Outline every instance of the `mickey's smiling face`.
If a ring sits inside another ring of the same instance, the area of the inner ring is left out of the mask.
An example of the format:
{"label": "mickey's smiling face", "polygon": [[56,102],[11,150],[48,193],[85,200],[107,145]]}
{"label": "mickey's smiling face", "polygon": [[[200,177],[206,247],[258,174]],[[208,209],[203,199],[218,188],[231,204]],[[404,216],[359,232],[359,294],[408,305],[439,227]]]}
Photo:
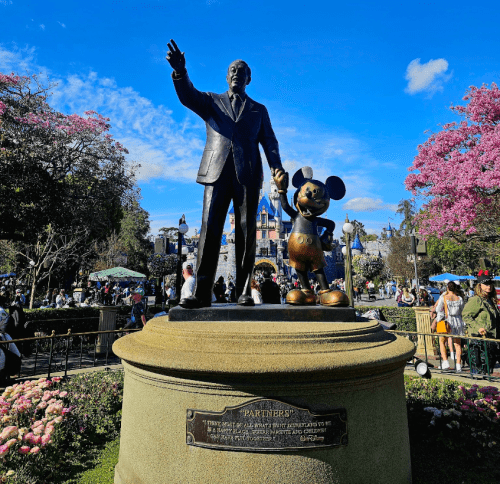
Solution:
{"label": "mickey's smiling face", "polygon": [[296,207],[303,217],[310,218],[318,216],[324,213],[328,209],[330,202],[330,198],[324,184],[316,180],[308,180],[302,185],[296,193]]}

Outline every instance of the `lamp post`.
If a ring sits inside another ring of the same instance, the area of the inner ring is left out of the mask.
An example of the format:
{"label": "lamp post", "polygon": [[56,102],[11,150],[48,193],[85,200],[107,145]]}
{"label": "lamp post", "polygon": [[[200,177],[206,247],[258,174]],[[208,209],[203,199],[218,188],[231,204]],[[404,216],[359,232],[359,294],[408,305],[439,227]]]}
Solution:
{"label": "lamp post", "polygon": [[[283,243],[284,242],[280,239],[277,243],[277,255],[276,253],[277,260],[278,272],[278,276],[282,275],[281,274],[281,266],[283,258],[283,254],[285,249]],[[278,258],[278,254],[280,254],[280,258]]]}
{"label": "lamp post", "polygon": [[345,291],[349,299],[350,305],[354,308],[354,296],[352,276],[352,268],[351,245],[351,235],[354,231],[354,227],[349,221],[346,213],[346,219],[342,229],[345,235],[346,244],[342,251],[344,255],[345,259]]}
{"label": "lamp post", "polygon": [[417,294],[417,301],[416,305],[419,306],[418,293],[419,284],[418,280],[417,265],[417,244],[416,231],[413,229],[410,235],[411,243],[411,249],[412,249],[414,265],[416,290]]}
{"label": "lamp post", "polygon": [[29,263],[30,265],[30,284],[31,284],[29,308],[32,309],[32,301],[34,298],[34,281],[35,277],[34,272],[35,263],[32,259]]}
{"label": "lamp post", "polygon": [[181,284],[182,266],[182,236],[188,232],[189,228],[185,220],[185,215],[183,214],[179,220],[178,237],[177,256],[178,254],[176,277],[176,300],[179,301],[180,299]]}

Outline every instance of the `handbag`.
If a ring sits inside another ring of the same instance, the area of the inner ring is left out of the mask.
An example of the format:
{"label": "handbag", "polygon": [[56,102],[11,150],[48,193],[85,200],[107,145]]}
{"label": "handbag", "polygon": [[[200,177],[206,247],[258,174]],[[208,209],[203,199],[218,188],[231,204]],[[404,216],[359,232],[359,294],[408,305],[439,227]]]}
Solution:
{"label": "handbag", "polygon": [[445,313],[445,319],[437,322],[436,329],[436,333],[447,334],[451,333],[451,328],[447,320],[448,316],[448,311],[446,299],[443,297]]}

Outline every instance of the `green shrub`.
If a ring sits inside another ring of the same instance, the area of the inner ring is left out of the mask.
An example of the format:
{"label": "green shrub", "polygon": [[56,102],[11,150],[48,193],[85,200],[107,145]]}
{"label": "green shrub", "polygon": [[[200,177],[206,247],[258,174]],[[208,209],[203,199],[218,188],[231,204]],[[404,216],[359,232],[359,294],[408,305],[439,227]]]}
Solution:
{"label": "green shrub", "polygon": [[397,324],[397,330],[404,331],[417,331],[416,324],[416,320],[414,308],[406,307],[368,306],[360,306],[355,308],[362,313],[366,312],[371,309],[378,309],[385,320]]}
{"label": "green shrub", "polygon": [[73,333],[98,331],[98,326],[99,308],[95,307],[86,307],[78,308],[54,308],[25,310],[26,320],[30,324],[30,328],[35,332],[40,332],[48,334],[54,331],[58,334],[66,334],[70,328]]}

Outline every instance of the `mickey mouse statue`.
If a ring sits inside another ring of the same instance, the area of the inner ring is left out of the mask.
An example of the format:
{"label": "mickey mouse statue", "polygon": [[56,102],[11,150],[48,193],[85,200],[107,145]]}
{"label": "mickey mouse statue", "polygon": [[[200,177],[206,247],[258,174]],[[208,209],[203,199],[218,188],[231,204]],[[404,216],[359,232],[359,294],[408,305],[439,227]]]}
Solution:
{"label": "mickey mouse statue", "polygon": [[[273,170],[273,178],[277,186],[283,210],[290,216],[293,222],[293,227],[288,242],[288,248],[290,264],[296,271],[303,290],[291,290],[287,295],[286,302],[290,304],[301,305],[316,305],[316,296],[310,288],[308,278],[308,271],[314,272],[321,288],[319,295],[320,304],[327,306],[349,306],[349,298],[340,291],[331,291],[323,269],[326,265],[323,250],[329,251],[333,249],[333,233],[335,226],[334,221],[318,217],[329,208],[330,199],[339,200],[345,196],[346,189],[344,183],[339,177],[329,176],[325,183],[313,179],[313,173],[311,167],[304,167],[297,171],[292,179],[292,185],[297,189],[294,195],[293,202],[297,210],[293,209],[289,204],[287,198],[288,174],[280,169]],[[318,226],[326,228],[320,237],[318,234]]]}

